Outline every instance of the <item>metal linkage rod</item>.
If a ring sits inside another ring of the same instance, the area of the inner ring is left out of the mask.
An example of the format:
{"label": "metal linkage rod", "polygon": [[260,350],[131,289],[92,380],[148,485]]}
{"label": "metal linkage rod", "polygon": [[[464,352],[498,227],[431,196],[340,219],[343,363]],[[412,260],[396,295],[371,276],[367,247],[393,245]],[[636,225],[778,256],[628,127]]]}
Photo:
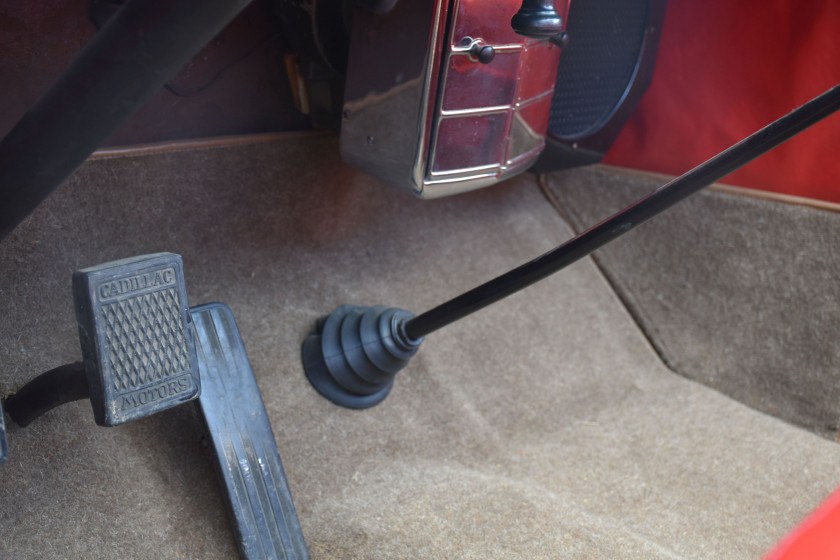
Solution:
{"label": "metal linkage rod", "polygon": [[22,427],[29,425],[32,421],[41,415],[63,404],[90,397],[84,363],[79,361],[74,363],[60,366],[40,375],[6,398],[5,404],[8,414],[15,423]]}
{"label": "metal linkage rod", "polygon": [[0,143],[0,240],[19,223],[97,148],[113,130],[149,98],[224,27],[251,0],[130,0],[101,29],[47,92]]}
{"label": "metal linkage rod", "polygon": [[424,336],[529,286],[571,264],[700,190],[718,180],[840,109],[840,84],[763,128],[745,139],[670,182],[633,204],[554,249],[523,265],[405,322],[403,327],[406,335],[414,340],[421,340]]}

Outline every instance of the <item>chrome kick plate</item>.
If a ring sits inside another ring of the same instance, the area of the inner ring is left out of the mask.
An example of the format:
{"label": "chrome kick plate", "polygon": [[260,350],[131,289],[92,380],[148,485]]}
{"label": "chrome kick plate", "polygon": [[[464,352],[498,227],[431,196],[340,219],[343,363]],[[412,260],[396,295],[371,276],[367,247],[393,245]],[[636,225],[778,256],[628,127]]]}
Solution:
{"label": "chrome kick plate", "polygon": [[[340,142],[344,161],[391,184],[423,198],[435,198],[496,184],[528,169],[545,146],[545,138],[561,49],[547,40],[531,39],[518,35],[511,26],[511,17],[522,7],[522,0],[440,0],[423,2],[399,2],[387,14],[373,14],[361,8],[355,9],[349,49]],[[564,23],[567,19],[569,0],[553,2]]]}

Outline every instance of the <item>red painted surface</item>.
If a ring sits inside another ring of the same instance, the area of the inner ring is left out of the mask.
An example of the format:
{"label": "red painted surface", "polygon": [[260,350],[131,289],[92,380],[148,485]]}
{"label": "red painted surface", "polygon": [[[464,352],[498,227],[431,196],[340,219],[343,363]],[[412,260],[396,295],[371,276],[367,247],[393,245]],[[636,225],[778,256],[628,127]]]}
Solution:
{"label": "red painted surface", "polygon": [[[627,123],[605,159],[606,163],[678,175],[840,82],[840,3],[835,0],[742,0],[736,3],[728,0],[669,0],[652,84],[633,117]],[[836,202],[840,202],[840,114],[836,114],[722,180],[725,183]]]}
{"label": "red painted surface", "polygon": [[840,558],[840,513],[840,489],[833,494],[813,513],[798,527],[785,538],[764,560],[803,560],[836,559]]}

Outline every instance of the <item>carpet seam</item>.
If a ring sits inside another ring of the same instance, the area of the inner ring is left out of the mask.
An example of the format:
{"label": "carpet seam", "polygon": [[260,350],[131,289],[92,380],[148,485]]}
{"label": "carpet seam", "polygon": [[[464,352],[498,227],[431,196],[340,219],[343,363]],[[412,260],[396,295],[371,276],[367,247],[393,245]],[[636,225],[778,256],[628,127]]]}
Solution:
{"label": "carpet seam", "polygon": [[[670,371],[685,378],[689,377],[679,372],[668,357],[667,350],[657,343],[656,338],[649,330],[638,308],[626,294],[627,291],[622,289],[620,283],[603,265],[597,255],[597,251],[588,256],[598,272],[603,277],[610,289],[615,295],[661,363]],[[548,185],[547,174],[538,174],[537,179],[538,188],[563,221],[567,223],[574,235],[578,235],[583,231],[576,224],[577,222],[564,207]]]}

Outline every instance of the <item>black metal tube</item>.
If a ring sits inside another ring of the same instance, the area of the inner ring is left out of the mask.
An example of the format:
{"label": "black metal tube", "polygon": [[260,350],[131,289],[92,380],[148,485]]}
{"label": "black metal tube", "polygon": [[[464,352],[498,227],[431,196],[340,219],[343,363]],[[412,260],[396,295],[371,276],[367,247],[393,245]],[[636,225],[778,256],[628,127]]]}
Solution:
{"label": "black metal tube", "polygon": [[74,363],[60,366],[37,376],[5,400],[6,411],[14,422],[23,428],[31,423],[34,419],[60,405],[82,399],[89,398],[89,387],[87,381],[84,363],[79,361]]}
{"label": "black metal tube", "polygon": [[35,104],[0,143],[0,240],[19,223],[97,148],[115,128],[149,98],[224,27],[251,0],[131,0],[115,14],[82,51],[45,95]]}
{"label": "black metal tube", "polygon": [[522,289],[554,273],[583,257],[689,196],[718,180],[840,109],[840,84],[770,124],[738,143],[663,186],[640,200],[554,249],[523,265],[428,311],[406,322],[403,329],[409,338],[416,340]]}

